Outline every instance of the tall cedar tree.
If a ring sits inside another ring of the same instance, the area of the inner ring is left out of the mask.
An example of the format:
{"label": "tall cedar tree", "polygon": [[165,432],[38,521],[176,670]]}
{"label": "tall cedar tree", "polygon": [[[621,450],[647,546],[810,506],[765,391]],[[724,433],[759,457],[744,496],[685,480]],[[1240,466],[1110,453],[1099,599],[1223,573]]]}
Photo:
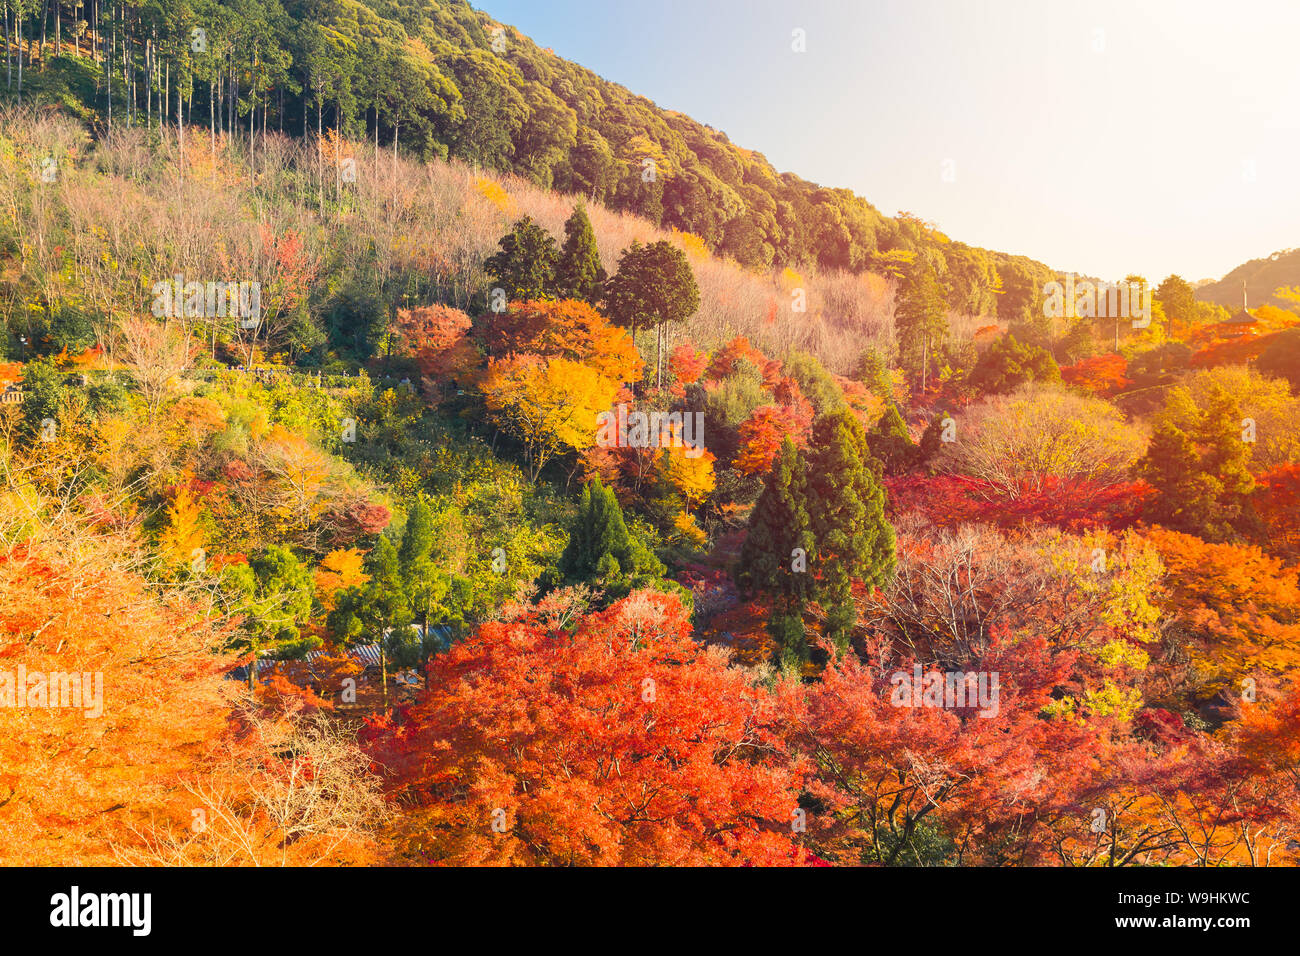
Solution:
{"label": "tall cedar tree", "polygon": [[690,264],[681,250],[667,241],[661,240],[644,246],[636,241],[622,253],[616,274],[607,282],[606,298],[609,314],[616,322],[630,328],[634,337],[637,328],[644,322],[654,322],[656,329],[656,389],[662,386],[662,358],[665,345],[665,325],[670,322],[681,322],[696,312],[699,306],[699,292]]}
{"label": "tall cedar tree", "polygon": [[783,441],[763,489],[749,517],[748,532],[732,577],[746,595],[762,589],[771,592],[774,598],[768,630],[781,647],[783,663],[805,660],[807,655],[803,623],[803,608],[810,589],[808,562],[814,547],[806,505],[806,482],[803,463],[793,442],[788,436]]}
{"label": "tall cedar tree", "polygon": [[511,231],[499,240],[500,251],[485,260],[485,268],[505,294],[508,301],[523,301],[556,297],[556,272],[559,259],[559,252],[553,237],[526,215],[514,225]]}
{"label": "tall cedar tree", "polygon": [[569,540],[560,558],[557,570],[567,583],[590,582],[603,586],[611,597],[622,597],[634,586],[647,583],[663,575],[665,568],[654,555],[628,532],[620,506],[612,488],[605,487],[598,477],[584,487],[578,513],[570,529]]}
{"label": "tall cedar tree", "polygon": [[1158,496],[1152,510],[1152,519],[1172,529],[1197,535],[1209,541],[1225,541],[1231,537],[1234,525],[1241,516],[1246,495],[1254,488],[1254,480],[1248,468],[1250,445],[1243,440],[1240,410],[1235,400],[1222,387],[1215,389],[1190,436],[1168,421],[1158,422],[1145,457],[1138,464],[1138,473],[1157,490]]}
{"label": "tall cedar tree", "polygon": [[599,256],[593,229],[584,206],[579,203],[565,224],[564,229],[566,238],[560,253],[557,269],[557,292],[563,297],[582,300],[595,307],[600,302],[607,277]]}
{"label": "tall cedar tree", "polygon": [[472,585],[467,579],[448,573],[433,560],[434,527],[432,510],[426,497],[421,493],[409,513],[398,554],[402,577],[411,611],[420,624],[419,639],[409,638],[399,630],[390,636],[388,649],[398,667],[419,666],[424,673],[427,687],[430,673],[428,664],[432,656],[443,648],[444,641],[431,630],[435,625],[446,625],[450,631],[449,641],[458,637],[465,625],[465,613],[472,600]]}
{"label": "tall cedar tree", "polygon": [[1192,286],[1176,274],[1171,274],[1154,290],[1154,296],[1161,305],[1167,321],[1166,333],[1172,333],[1177,322],[1180,328],[1186,328],[1196,322],[1197,309]]}
{"label": "tall cedar tree", "polygon": [[1213,477],[1218,487],[1216,506],[1206,517],[1206,537],[1210,540],[1226,540],[1232,536],[1234,527],[1241,516],[1246,497],[1254,489],[1255,483],[1249,465],[1252,447],[1243,436],[1244,422],[1238,402],[1221,386],[1216,386],[1211,393],[1193,439],[1202,449],[1201,470]]}
{"label": "tall cedar tree", "polygon": [[327,627],[335,637],[349,643],[371,636],[378,644],[380,654],[382,703],[386,711],[388,703],[388,645],[401,637],[397,632],[409,626],[413,619],[397,550],[386,536],[380,535],[376,546],[367,557],[364,567],[370,578],[364,586],[350,588],[339,597],[336,608],[327,618]]}
{"label": "tall cedar tree", "polygon": [[900,360],[915,380],[919,376],[922,393],[926,389],[932,360],[936,360],[949,331],[943,294],[935,275],[927,263],[918,262],[900,287],[894,316],[900,351]]}
{"label": "tall cedar tree", "polygon": [[853,579],[861,580],[868,588],[885,586],[891,578],[896,562],[895,534],[885,517],[885,497],[860,423],[849,409],[820,416],[814,424],[807,459],[807,510],[815,544],[813,568],[816,574],[816,597],[827,612],[826,632],[841,650],[846,650],[856,616],[851,593]]}
{"label": "tall cedar tree", "polygon": [[878,351],[874,349],[866,349],[860,357],[856,376],[868,389],[873,394],[888,403],[893,401],[893,383],[888,366]]}
{"label": "tall cedar tree", "polygon": [[941,411],[934,414],[922,435],[917,448],[917,464],[926,466],[926,471],[933,474],[934,470],[932,463],[942,447],[942,439],[944,427],[944,421],[950,417],[950,413],[946,411]]}
{"label": "tall cedar tree", "polygon": [[873,457],[880,461],[886,474],[896,475],[908,472],[917,462],[920,450],[912,440],[897,406],[891,401],[867,437],[867,445]]}

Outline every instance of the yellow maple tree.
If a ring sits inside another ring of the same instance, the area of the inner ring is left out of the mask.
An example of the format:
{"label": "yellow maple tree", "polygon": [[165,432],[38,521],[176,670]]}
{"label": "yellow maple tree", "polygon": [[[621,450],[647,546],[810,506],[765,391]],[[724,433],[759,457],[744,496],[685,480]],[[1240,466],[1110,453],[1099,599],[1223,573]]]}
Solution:
{"label": "yellow maple tree", "polygon": [[546,359],[536,356],[511,356],[490,361],[480,384],[488,408],[496,424],[523,444],[530,477],[535,480],[548,462],[563,450],[586,450],[595,443],[598,415],[609,408],[619,385],[588,366],[565,358]]}

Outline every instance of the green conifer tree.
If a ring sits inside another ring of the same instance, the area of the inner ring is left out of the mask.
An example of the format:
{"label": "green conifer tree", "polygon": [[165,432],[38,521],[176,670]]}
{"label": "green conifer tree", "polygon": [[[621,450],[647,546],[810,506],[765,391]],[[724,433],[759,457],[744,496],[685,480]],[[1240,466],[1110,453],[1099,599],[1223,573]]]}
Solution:
{"label": "green conifer tree", "polygon": [[1156,489],[1157,496],[1151,507],[1150,516],[1152,520],[1171,529],[1194,534],[1200,530],[1200,518],[1213,506],[1214,486],[1199,469],[1200,463],[1196,450],[1187,434],[1170,422],[1161,421],[1155,427],[1145,456],[1138,464],[1136,473]]}
{"label": "green conifer tree", "polygon": [[1046,349],[1027,343],[1020,343],[1010,332],[995,341],[980,358],[969,378],[969,386],[982,393],[1006,393],[1029,381],[1054,382],[1060,380],[1059,366]]}
{"label": "green conifer tree", "polygon": [[432,511],[425,496],[420,494],[409,511],[398,554],[403,582],[411,610],[420,623],[422,632],[427,632],[431,608],[438,602],[447,585],[445,577],[434,564],[431,557],[434,538],[434,531]]}
{"label": "green conifer tree", "polygon": [[1228,541],[1242,517],[1246,498],[1256,485],[1249,469],[1251,446],[1243,437],[1244,424],[1238,403],[1221,385],[1212,390],[1189,435],[1167,420],[1158,421],[1146,454],[1137,467],[1138,473],[1158,491],[1151,518],[1167,527],[1196,535],[1210,541]]}
{"label": "green conifer tree", "polygon": [[747,536],[732,575],[738,586],[747,596],[761,590],[773,593],[773,606],[768,629],[781,648],[783,667],[796,667],[808,658],[803,621],[803,609],[811,584],[808,564],[814,547],[806,506],[804,466],[792,441],[786,437],[749,518]]}
{"label": "green conifer tree", "polygon": [[697,311],[700,301],[698,287],[688,260],[682,250],[663,239],[645,246],[636,241],[621,253],[616,273],[607,282],[605,292],[610,317],[617,323],[630,329],[634,337],[638,328],[644,323],[653,322],[656,327],[656,388],[662,386],[663,355],[666,349],[666,325],[675,322],[683,322]]}
{"label": "green conifer tree", "polygon": [[564,226],[566,239],[560,253],[556,273],[557,294],[565,297],[584,301],[596,307],[602,298],[606,275],[598,251],[593,229],[584,206],[579,203]]}
{"label": "green conifer tree", "polygon": [[865,349],[859,360],[856,377],[867,387],[869,391],[887,403],[893,403],[893,380],[888,367],[881,355],[875,348]]}
{"label": "green conifer tree", "polygon": [[556,290],[556,271],[560,253],[553,237],[529,217],[525,217],[514,224],[513,229],[499,240],[500,251],[488,258],[484,264],[487,271],[499,288],[503,288],[507,301],[524,301],[537,299],[554,298]]}
{"label": "green conifer tree", "polygon": [[897,406],[890,402],[867,437],[867,445],[871,453],[880,463],[885,473],[891,475],[901,474],[911,469],[916,463],[919,453],[917,446],[912,440]]}
{"label": "green conifer tree", "polygon": [[928,385],[932,369],[936,368],[949,331],[943,294],[935,275],[927,263],[918,261],[900,287],[896,303],[894,317],[902,365],[913,377],[914,389],[917,384],[923,392]]}
{"label": "green conifer tree", "polygon": [[388,705],[388,648],[406,642],[408,636],[403,632],[411,623],[413,618],[397,548],[386,536],[381,535],[375,548],[367,555],[364,568],[370,579],[363,586],[350,588],[338,597],[335,609],[327,618],[327,629],[340,641],[347,643],[370,637],[378,643],[380,654],[382,703],[386,710]]}
{"label": "green conifer tree", "polygon": [[584,487],[577,516],[570,528],[569,540],[558,563],[558,571],[562,579],[568,583],[591,582],[603,586],[612,597],[622,596],[635,587],[652,583],[666,572],[665,567],[645,545],[629,532],[616,496],[611,488],[606,488],[597,477]]}
{"label": "green conifer tree", "polygon": [[869,587],[885,586],[892,576],[896,561],[894,530],[885,518],[885,498],[883,489],[872,467],[863,429],[851,411],[844,409],[816,419],[807,456],[807,509],[814,542],[817,599],[827,611],[826,631],[842,651],[847,649],[856,614],[850,589],[855,578]]}
{"label": "green conifer tree", "polygon": [[319,638],[302,635],[297,623],[310,617],[313,585],[310,570],[286,547],[273,544],[246,562],[227,565],[222,574],[222,586],[236,607],[242,611],[245,646],[254,654],[248,668],[249,687],[255,686],[259,659],[265,651],[274,659],[289,659],[297,657],[320,644]]}

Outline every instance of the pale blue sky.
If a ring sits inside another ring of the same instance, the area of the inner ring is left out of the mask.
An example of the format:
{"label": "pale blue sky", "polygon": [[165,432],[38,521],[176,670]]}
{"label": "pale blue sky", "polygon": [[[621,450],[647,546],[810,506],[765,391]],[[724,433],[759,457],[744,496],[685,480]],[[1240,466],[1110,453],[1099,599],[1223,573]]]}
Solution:
{"label": "pale blue sky", "polygon": [[[1135,271],[1157,280],[1174,271],[1191,280],[1220,277],[1239,263],[1300,243],[1300,0],[1100,0],[653,0],[474,0],[492,16],[612,81],[724,131],[736,144],[763,152],[776,167],[825,185],[851,188],[889,215],[906,209],[934,222],[955,240],[1032,256],[1056,268],[1116,279]],[[806,30],[806,53],[791,51],[792,30]]]}

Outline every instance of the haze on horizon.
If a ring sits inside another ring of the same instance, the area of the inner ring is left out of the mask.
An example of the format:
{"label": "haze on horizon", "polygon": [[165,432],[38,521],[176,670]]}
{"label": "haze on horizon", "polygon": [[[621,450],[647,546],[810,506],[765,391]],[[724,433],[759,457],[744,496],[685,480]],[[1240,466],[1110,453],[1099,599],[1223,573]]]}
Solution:
{"label": "haze on horizon", "polygon": [[[1156,281],[1173,272],[1190,281],[1220,277],[1242,262],[1300,244],[1300,192],[1295,181],[1300,145],[1300,71],[1294,62],[1300,2],[1249,0],[1229,6],[1204,0],[1103,0],[1086,4],[1015,0],[662,0],[654,5],[608,0],[475,0],[492,16],[613,82],[725,132],[736,145],[762,152],[776,167],[829,187],[848,187],[889,215],[904,209],[933,222],[953,240],[1033,257],[1055,268],[1116,279],[1135,272]],[[792,50],[794,30],[805,30],[806,52]]]}

